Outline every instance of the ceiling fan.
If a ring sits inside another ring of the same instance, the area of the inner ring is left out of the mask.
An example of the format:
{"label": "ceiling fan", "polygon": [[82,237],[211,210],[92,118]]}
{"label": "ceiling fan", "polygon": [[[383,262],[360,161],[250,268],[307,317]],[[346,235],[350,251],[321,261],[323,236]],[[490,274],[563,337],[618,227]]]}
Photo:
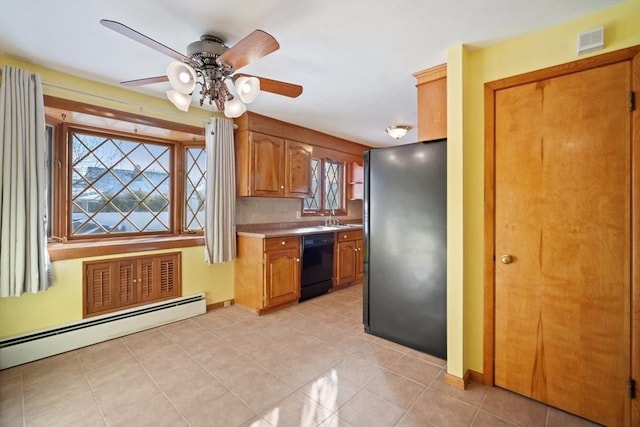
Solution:
{"label": "ceiling fan", "polygon": [[[275,38],[261,30],[256,30],[231,47],[226,46],[221,38],[208,34],[201,36],[200,40],[189,44],[186,55],[172,49],[119,22],[103,19],[99,22],[104,26],[177,60],[169,64],[166,75],[120,82],[126,86],[136,86],[169,81],[173,89],[166,92],[169,99],[179,110],[188,111],[196,85],[200,85],[200,107],[206,102],[213,104],[228,117],[238,117],[246,111],[246,104],[252,102],[261,90],[293,98],[298,97],[303,91],[302,86],[245,74],[234,74],[239,69],[277,50],[279,45]],[[238,100],[230,91],[227,85],[228,80],[233,81]]]}

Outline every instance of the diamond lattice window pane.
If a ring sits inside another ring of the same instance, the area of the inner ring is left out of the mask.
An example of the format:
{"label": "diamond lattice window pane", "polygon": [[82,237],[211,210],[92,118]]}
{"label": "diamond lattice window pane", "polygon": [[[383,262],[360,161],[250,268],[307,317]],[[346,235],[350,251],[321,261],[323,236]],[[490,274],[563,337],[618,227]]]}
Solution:
{"label": "diamond lattice window pane", "polygon": [[195,147],[188,147],[185,151],[186,163],[185,201],[185,213],[183,226],[185,230],[204,230],[205,216],[206,172],[206,152],[205,148]]}
{"label": "diamond lattice window pane", "polygon": [[325,166],[326,171],[325,174],[325,205],[327,210],[337,210],[341,209],[341,186],[340,171],[341,173],[340,163],[327,160]]}
{"label": "diamond lattice window pane", "polygon": [[129,233],[134,232],[170,232],[171,180],[171,148],[167,145],[156,143],[131,141],[74,132],[71,141],[72,163],[72,198],[71,202],[72,214],[72,235]]}
{"label": "diamond lattice window pane", "polygon": [[311,159],[311,197],[304,199],[303,211],[307,211],[312,212],[321,210],[321,181],[320,177],[321,169],[321,161],[318,159]]}

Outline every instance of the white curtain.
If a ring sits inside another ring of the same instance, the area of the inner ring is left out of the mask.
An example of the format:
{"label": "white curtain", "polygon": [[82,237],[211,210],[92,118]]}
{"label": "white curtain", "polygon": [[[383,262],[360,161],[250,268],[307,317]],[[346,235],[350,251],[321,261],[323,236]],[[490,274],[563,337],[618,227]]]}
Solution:
{"label": "white curtain", "polygon": [[0,90],[0,199],[0,297],[19,296],[24,293],[34,293],[46,290],[51,284],[50,266],[46,243],[46,223],[47,219],[46,196],[45,122],[43,96],[40,75],[32,74],[18,68],[5,65],[2,69],[2,80]]}
{"label": "white curtain", "polygon": [[233,124],[232,120],[224,118],[213,117],[206,128],[206,149],[207,157],[205,215],[205,245],[206,259],[208,263],[220,263],[233,260],[236,256],[235,196],[236,191],[235,176],[235,166]]}

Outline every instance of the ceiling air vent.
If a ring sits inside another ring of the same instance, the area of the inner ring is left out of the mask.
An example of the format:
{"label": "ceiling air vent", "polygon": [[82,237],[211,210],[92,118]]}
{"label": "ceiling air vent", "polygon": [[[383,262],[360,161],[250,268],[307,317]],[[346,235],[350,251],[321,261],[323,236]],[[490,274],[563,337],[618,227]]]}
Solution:
{"label": "ceiling air vent", "polygon": [[603,26],[587,31],[578,34],[577,43],[577,53],[582,54],[594,51],[600,49],[604,48],[604,28]]}

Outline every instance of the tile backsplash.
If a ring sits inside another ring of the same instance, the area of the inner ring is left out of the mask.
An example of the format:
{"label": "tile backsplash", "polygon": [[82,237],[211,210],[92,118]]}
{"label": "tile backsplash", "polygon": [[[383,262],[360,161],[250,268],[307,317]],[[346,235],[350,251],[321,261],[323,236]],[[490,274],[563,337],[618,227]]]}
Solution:
{"label": "tile backsplash", "polygon": [[[323,218],[316,216],[302,216],[298,217],[302,208],[302,203],[301,199],[241,197],[236,197],[236,224],[254,224],[288,222],[321,222]],[[347,205],[348,216],[336,216],[342,221],[352,221],[362,220],[362,200],[348,200]]]}

